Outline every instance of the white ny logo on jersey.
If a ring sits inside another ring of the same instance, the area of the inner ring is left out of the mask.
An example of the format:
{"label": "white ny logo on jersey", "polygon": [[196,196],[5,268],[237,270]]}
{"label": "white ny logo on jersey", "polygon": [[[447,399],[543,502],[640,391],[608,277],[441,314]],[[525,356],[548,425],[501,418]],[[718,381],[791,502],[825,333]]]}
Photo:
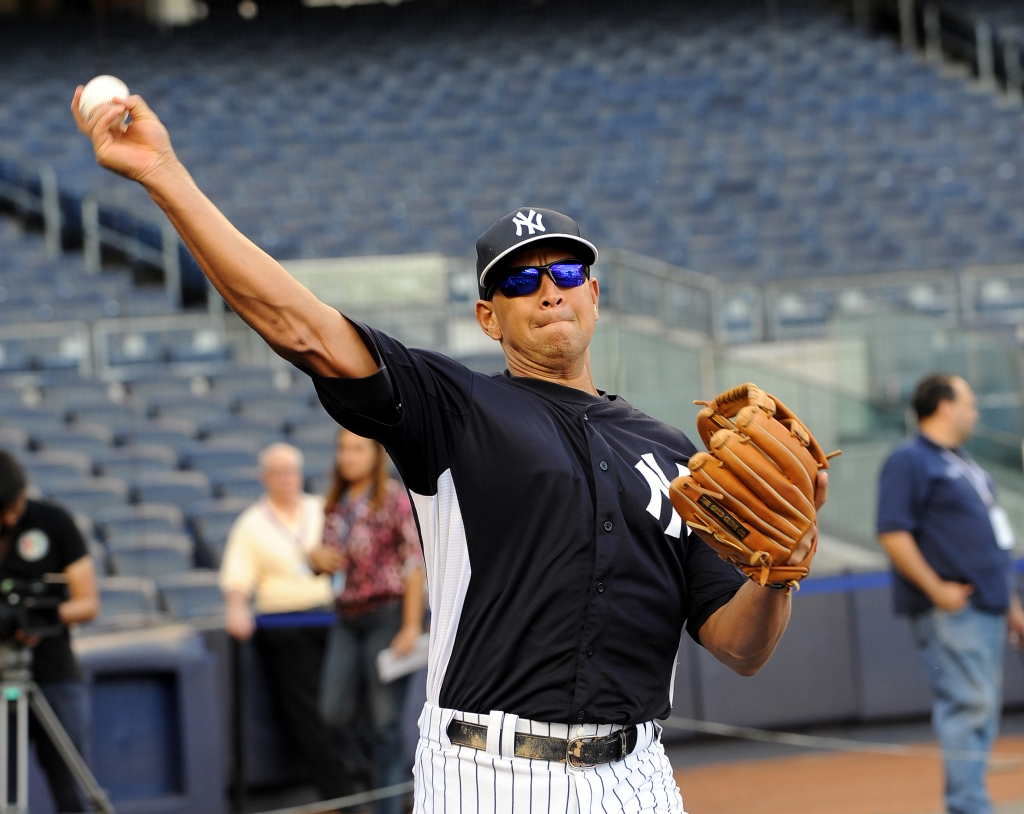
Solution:
{"label": "white ny logo on jersey", "polygon": [[524,216],[522,212],[517,212],[513,220],[516,227],[516,232],[517,236],[522,236],[522,228],[526,227],[530,236],[534,235],[537,231],[542,232],[547,232],[542,221],[542,215],[531,209],[528,216]]}
{"label": "white ny logo on jersey", "polygon": [[[651,490],[651,499],[647,507],[648,514],[661,521],[662,497],[668,497],[670,482],[660,468],[652,453],[648,453],[641,456],[641,460],[636,463],[635,467],[647,482]],[[673,507],[671,518],[665,531],[666,536],[679,538],[682,527],[681,518]],[[683,465],[677,463],[678,475],[688,474],[688,469]]]}

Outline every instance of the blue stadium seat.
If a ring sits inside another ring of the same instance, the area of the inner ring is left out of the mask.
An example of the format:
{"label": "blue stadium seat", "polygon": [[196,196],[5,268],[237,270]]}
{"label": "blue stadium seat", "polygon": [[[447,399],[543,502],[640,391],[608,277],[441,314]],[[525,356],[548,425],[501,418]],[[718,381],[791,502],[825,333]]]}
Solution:
{"label": "blue stadium seat", "polygon": [[26,472],[30,481],[44,492],[48,492],[56,483],[86,477],[90,474],[91,462],[88,456],[81,453],[54,450],[20,455],[20,461]]}
{"label": "blue stadium seat", "polygon": [[96,474],[117,477],[129,481],[144,472],[170,471],[177,468],[178,456],[173,447],[160,445],[131,445],[120,447],[114,447],[92,456]]}
{"label": "blue stadium seat", "polygon": [[216,495],[222,498],[240,498],[255,501],[264,493],[259,467],[239,467],[230,469],[224,469],[209,473],[210,481]]}
{"label": "blue stadium seat", "polygon": [[124,427],[129,427],[147,420],[146,415],[141,409],[124,404],[112,403],[108,401],[103,401],[98,403],[69,405],[68,412],[75,422],[81,422],[102,425],[122,431]]}
{"label": "blue stadium seat", "polygon": [[159,472],[141,475],[132,481],[132,491],[136,502],[169,504],[177,506],[183,510],[189,506],[211,497],[212,493],[208,478],[200,472]]}
{"label": "blue stadium seat", "polygon": [[242,498],[225,498],[213,501],[208,501],[201,505],[194,507],[191,516],[191,524],[196,533],[197,543],[197,565],[215,568],[219,567],[222,553],[231,527],[243,511],[251,505],[253,501]]}
{"label": "blue stadium seat", "polygon": [[97,579],[101,602],[101,615],[106,616],[114,616],[122,614],[141,614],[158,611],[158,597],[156,585],[152,579],[135,576],[110,576]]}
{"label": "blue stadium seat", "polygon": [[158,535],[154,534],[139,538],[110,541],[107,545],[110,563],[115,574],[125,576],[141,576],[153,578],[168,574],[182,573],[194,567],[193,545],[187,536],[170,534]]}
{"label": "blue stadium seat", "polygon": [[206,423],[204,430],[204,439],[209,443],[217,444],[224,443],[244,443],[259,451],[274,442],[285,440],[281,419],[273,417],[266,421],[262,416],[250,417],[236,416],[222,421]]}
{"label": "blue stadium seat", "polygon": [[124,505],[128,498],[128,485],[120,479],[104,477],[73,479],[52,484],[46,495],[72,511],[91,516],[100,510],[108,507]]}
{"label": "blue stadium seat", "polygon": [[5,409],[0,416],[0,426],[17,428],[32,433],[37,430],[49,430],[59,427],[63,424],[63,411],[39,407],[35,408],[24,407],[19,409],[13,408]]}
{"label": "blue stadium seat", "polygon": [[184,620],[202,618],[222,618],[224,613],[224,598],[219,585],[219,575],[216,571],[204,570],[194,570],[187,572],[166,575],[157,578],[157,587],[162,606],[172,617]]}
{"label": "blue stadium seat", "polygon": [[163,419],[182,419],[193,422],[202,430],[207,423],[218,422],[230,417],[229,411],[223,406],[215,402],[192,398],[178,400],[162,400],[156,404],[155,408],[157,417]]}
{"label": "blue stadium seat", "polygon": [[0,427],[0,448],[19,454],[28,447],[29,441],[29,436],[27,432],[21,429],[13,427]]}
{"label": "blue stadium seat", "polygon": [[195,440],[199,431],[196,423],[184,419],[160,418],[140,424],[134,424],[120,435],[121,440],[129,445],[150,446],[164,446],[174,448],[187,445]]}
{"label": "blue stadium seat", "polygon": [[48,449],[80,452],[91,456],[101,454],[112,445],[114,438],[112,430],[106,426],[77,421],[74,425],[58,426],[51,429],[36,428],[31,434],[36,445],[42,449]]}
{"label": "blue stadium seat", "polygon": [[165,504],[147,503],[136,505],[125,505],[110,507],[96,512],[92,517],[98,531],[105,540],[121,537],[143,536],[156,533],[182,534],[186,530],[183,512],[176,506]]}
{"label": "blue stadium seat", "polygon": [[180,449],[181,461],[186,468],[210,474],[214,472],[234,468],[255,466],[258,447],[250,442],[242,440],[212,442],[195,443]]}
{"label": "blue stadium seat", "polygon": [[139,372],[125,380],[131,395],[149,404],[157,403],[161,400],[176,400],[187,399],[193,395],[195,376],[180,376],[168,375],[168,370],[164,369],[157,373],[144,374]]}

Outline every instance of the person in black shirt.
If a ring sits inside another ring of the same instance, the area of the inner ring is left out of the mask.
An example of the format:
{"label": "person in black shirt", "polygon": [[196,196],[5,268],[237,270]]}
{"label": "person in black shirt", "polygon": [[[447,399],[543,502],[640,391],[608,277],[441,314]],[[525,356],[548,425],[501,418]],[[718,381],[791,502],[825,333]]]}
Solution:
{"label": "person in black shirt", "polygon": [[[654,720],[669,713],[676,650],[683,629],[731,669],[748,676],[766,664],[786,628],[791,608],[789,593],[749,582],[684,525],[667,500],[670,479],[683,472],[695,448],[685,435],[595,387],[588,350],[598,316],[599,284],[589,274],[598,252],[571,218],[551,210],[522,208],[497,221],[477,242],[478,324],[504,351],[508,370],[487,377],[437,353],[407,348],[392,338],[354,322],[321,301],[233,227],[199,189],[175,155],[165,128],[139,96],[114,101],[86,122],[78,111],[79,88],[71,110],[102,166],[143,183],[174,224],[201,268],[229,305],[283,357],[311,374],[324,407],[344,427],[383,443],[410,492],[424,548],[431,618],[427,694],[417,746],[415,812],[651,812],[681,814],[683,805]],[[802,563],[817,538],[812,527],[788,562]],[[824,503],[828,481],[820,475],[815,502]],[[133,121],[123,130],[114,124],[126,110]]]}
{"label": "person in black shirt", "polygon": [[[0,450],[0,580],[10,577],[37,581],[47,574],[64,574],[70,597],[59,606],[60,617],[65,626],[59,635],[42,639],[28,638],[20,631],[15,635],[21,646],[32,648],[32,675],[80,754],[85,752],[89,722],[88,697],[82,674],[72,651],[67,625],[92,620],[99,612],[99,598],[93,566],[80,532],[68,512],[57,505],[26,498],[26,474],[16,459],[8,451]],[[74,779],[55,748],[33,718],[30,723],[30,734],[35,742],[37,755],[47,778],[58,812],[79,812],[85,810]]]}

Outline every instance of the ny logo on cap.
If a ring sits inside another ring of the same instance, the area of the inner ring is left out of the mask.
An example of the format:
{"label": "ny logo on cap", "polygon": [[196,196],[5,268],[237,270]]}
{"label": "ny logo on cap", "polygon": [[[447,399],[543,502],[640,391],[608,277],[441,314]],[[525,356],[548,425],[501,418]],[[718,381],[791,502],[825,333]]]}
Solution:
{"label": "ny logo on cap", "polygon": [[528,216],[524,216],[522,212],[517,212],[513,220],[516,227],[516,236],[521,238],[523,226],[529,230],[528,234],[532,237],[537,231],[544,232],[546,231],[542,220],[543,216],[535,211],[531,209]]}

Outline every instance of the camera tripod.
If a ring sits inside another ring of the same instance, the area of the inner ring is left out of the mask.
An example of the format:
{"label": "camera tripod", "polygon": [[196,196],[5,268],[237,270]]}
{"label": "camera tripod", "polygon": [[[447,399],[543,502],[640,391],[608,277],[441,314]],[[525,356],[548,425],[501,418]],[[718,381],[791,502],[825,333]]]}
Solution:
{"label": "camera tripod", "polygon": [[[99,785],[32,677],[31,668],[31,650],[0,644],[0,814],[28,814],[29,738],[29,713],[33,714],[92,806],[103,814],[116,814],[104,791]],[[10,732],[12,713],[16,736],[13,768],[10,751]],[[16,793],[14,804],[9,800],[13,786]]]}

